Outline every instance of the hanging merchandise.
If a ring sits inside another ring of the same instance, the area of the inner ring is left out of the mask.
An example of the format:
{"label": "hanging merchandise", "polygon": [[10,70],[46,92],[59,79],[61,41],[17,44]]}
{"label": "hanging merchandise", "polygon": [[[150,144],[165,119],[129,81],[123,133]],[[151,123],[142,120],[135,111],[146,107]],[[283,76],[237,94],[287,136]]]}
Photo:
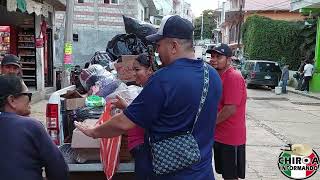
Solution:
{"label": "hanging merchandise", "polygon": [[42,48],[44,44],[43,35],[42,37],[42,33],[41,31],[39,37],[36,38],[36,48]]}
{"label": "hanging merchandise", "polygon": [[12,11],[16,11],[17,7],[17,1],[15,0],[7,0],[7,11],[11,12]]}
{"label": "hanging merchandise", "polygon": [[26,6],[26,0],[16,0],[18,9],[23,13],[26,12],[26,8],[27,4]]}

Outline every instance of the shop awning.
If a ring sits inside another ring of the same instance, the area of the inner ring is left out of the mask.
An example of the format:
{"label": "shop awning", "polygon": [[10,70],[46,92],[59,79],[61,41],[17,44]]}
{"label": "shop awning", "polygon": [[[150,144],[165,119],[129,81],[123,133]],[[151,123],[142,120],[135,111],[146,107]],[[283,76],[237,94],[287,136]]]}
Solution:
{"label": "shop awning", "polygon": [[7,10],[10,11],[15,11],[18,9],[23,12],[25,12],[30,13],[28,14],[34,13],[37,15],[42,15],[46,17],[48,17],[48,12],[52,12],[55,10],[59,11],[63,11],[66,9],[65,0],[7,0]]}
{"label": "shop awning", "polygon": [[65,11],[66,9],[66,0],[46,0],[44,1],[53,6],[56,11]]}

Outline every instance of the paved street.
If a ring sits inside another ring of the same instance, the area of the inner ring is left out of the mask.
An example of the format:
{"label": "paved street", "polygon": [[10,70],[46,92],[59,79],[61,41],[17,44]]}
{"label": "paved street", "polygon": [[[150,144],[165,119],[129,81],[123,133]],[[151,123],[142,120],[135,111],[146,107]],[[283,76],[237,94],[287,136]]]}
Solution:
{"label": "paved street", "polygon": [[[260,179],[269,180],[289,179],[282,175],[277,166],[277,159],[281,151],[280,148],[288,143],[303,143],[311,145],[319,154],[320,141],[318,137],[320,137],[320,101],[309,98],[303,96],[290,93],[286,95],[276,95],[269,90],[263,89],[257,89],[253,90],[248,90],[247,113],[247,179],[254,180]],[[320,171],[317,174],[309,179],[320,179]]]}
{"label": "paved street", "polygon": [[[267,180],[273,180],[288,179],[279,172],[277,165],[277,159],[280,153],[280,148],[288,143],[305,143],[311,145],[320,154],[320,143],[319,139],[320,135],[320,101],[291,93],[284,95],[276,95],[269,90],[265,89],[248,89],[247,114],[247,179],[252,180],[256,180],[260,179]],[[44,100],[37,103],[33,104],[32,111],[32,116],[44,122],[45,118],[45,113],[46,101]],[[320,172],[310,179],[320,179]],[[217,179],[221,179],[219,176]]]}
{"label": "paved street", "polygon": [[[284,95],[276,95],[268,89],[248,89],[247,114],[247,179],[252,180],[256,180],[260,179],[267,180],[273,180],[288,179],[279,172],[277,165],[277,159],[280,153],[280,148],[288,143],[303,143],[311,145],[320,154],[320,143],[319,139],[320,135],[320,100],[318,100],[291,93]],[[45,120],[46,99],[37,103],[33,104],[32,111],[32,116],[44,122]],[[196,57],[201,57],[201,46],[195,47]],[[320,179],[320,171],[315,176],[309,179]],[[221,180],[221,177],[216,178]]]}

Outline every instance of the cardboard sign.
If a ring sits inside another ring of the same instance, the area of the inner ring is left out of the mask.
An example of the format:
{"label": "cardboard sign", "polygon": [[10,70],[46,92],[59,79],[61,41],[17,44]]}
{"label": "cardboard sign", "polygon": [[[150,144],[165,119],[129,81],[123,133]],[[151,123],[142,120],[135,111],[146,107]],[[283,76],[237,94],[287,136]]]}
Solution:
{"label": "cardboard sign", "polygon": [[65,43],[64,51],[66,55],[71,55],[72,53],[72,43],[68,42]]}
{"label": "cardboard sign", "polygon": [[135,73],[133,68],[133,64],[135,60],[138,56],[136,55],[124,55],[117,61],[119,62],[115,64],[115,68],[117,72],[118,78],[123,81],[126,82],[133,82],[136,80],[135,77]]}

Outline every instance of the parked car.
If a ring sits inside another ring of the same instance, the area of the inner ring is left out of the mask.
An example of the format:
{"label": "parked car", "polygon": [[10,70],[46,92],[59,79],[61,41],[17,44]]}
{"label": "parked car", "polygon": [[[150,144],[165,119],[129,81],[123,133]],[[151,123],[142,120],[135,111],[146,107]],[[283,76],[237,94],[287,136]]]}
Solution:
{"label": "parked car", "polygon": [[254,86],[267,86],[273,89],[277,86],[280,80],[282,71],[279,65],[279,63],[273,61],[255,60],[249,60],[244,63],[241,72],[243,76],[246,81],[247,87],[250,88]]}
{"label": "parked car", "polygon": [[206,52],[208,49],[212,49],[216,44],[206,44],[202,46],[202,58],[204,61],[209,62],[210,61],[211,55],[206,53]]}

